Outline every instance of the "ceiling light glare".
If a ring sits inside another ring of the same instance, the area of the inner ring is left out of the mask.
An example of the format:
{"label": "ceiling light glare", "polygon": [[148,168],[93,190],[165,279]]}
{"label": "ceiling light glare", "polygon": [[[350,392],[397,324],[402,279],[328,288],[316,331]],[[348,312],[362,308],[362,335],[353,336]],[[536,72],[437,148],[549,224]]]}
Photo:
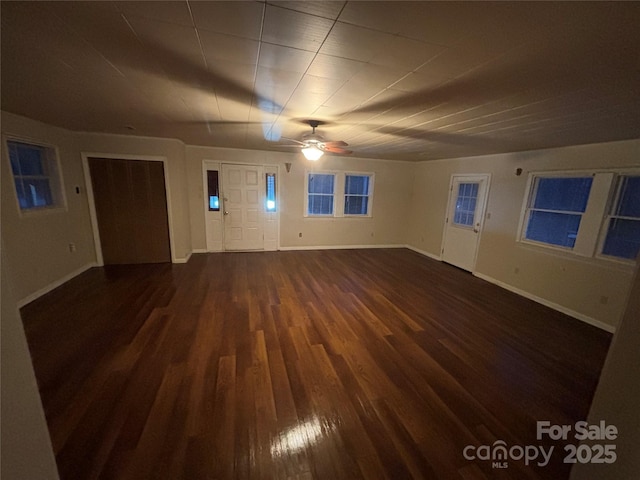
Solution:
{"label": "ceiling light glare", "polygon": [[302,152],[306,159],[312,161],[316,161],[323,155],[323,151],[313,145],[303,148],[302,147]]}

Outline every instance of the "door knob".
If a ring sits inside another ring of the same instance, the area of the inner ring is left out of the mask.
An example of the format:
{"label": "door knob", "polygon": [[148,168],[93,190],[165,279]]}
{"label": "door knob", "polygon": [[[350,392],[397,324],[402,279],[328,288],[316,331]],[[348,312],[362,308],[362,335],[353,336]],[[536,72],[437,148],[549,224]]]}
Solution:
{"label": "door knob", "polygon": [[223,214],[223,215],[227,216],[225,215],[229,215],[229,212],[228,211],[224,211]]}

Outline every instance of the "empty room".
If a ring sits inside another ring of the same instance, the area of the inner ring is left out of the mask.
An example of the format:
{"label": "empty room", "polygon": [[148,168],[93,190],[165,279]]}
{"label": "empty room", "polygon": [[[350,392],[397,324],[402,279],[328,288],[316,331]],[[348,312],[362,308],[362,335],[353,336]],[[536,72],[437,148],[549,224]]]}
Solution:
{"label": "empty room", "polygon": [[14,480],[409,479],[636,479],[640,473],[640,279],[640,2],[175,1],[3,1],[0,5],[1,30],[2,478]]}

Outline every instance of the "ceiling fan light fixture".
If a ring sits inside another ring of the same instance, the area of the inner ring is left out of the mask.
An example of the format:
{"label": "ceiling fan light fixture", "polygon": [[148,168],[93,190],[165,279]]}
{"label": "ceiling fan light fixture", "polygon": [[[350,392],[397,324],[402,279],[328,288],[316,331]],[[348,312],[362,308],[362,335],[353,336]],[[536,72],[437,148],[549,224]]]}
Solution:
{"label": "ceiling fan light fixture", "polygon": [[310,145],[301,149],[302,152],[306,159],[312,161],[316,161],[322,156],[324,152],[314,145]]}

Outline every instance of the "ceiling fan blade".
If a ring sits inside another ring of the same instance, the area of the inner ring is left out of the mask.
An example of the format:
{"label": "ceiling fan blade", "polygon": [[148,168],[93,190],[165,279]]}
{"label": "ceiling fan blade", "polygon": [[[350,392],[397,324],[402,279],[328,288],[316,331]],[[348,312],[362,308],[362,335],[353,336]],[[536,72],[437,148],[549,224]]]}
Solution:
{"label": "ceiling fan blade", "polygon": [[353,153],[353,151],[345,149],[340,147],[332,146],[328,146],[325,144],[321,146],[321,150],[325,151],[325,152],[344,155],[348,155]]}
{"label": "ceiling fan blade", "polygon": [[325,145],[323,146],[328,147],[345,147],[349,144],[343,141],[327,141],[322,143]]}
{"label": "ceiling fan blade", "polygon": [[294,142],[299,145],[306,146],[307,144],[303,142],[292,138],[284,137],[280,137],[281,140],[285,140],[287,141]]}

